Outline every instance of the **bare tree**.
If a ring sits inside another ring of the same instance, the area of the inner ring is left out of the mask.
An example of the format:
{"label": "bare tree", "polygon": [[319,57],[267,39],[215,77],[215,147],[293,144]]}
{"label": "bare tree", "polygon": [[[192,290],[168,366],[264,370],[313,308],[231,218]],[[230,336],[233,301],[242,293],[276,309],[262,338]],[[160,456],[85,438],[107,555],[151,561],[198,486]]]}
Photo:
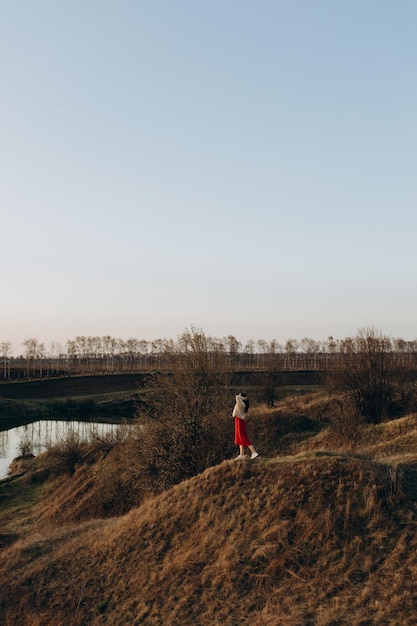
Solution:
{"label": "bare tree", "polygon": [[38,343],[36,354],[37,361],[39,373],[39,377],[42,377],[43,373],[43,363],[45,362],[46,354],[45,347],[44,343]]}
{"label": "bare tree", "polygon": [[236,337],[232,335],[228,335],[228,336],[224,338],[224,343],[227,347],[228,352],[230,361],[230,366],[233,368],[237,365],[238,354],[241,347],[241,342],[238,341]]}
{"label": "bare tree", "polygon": [[286,368],[291,369],[294,367],[296,354],[299,346],[298,341],[291,338],[286,341],[285,345],[286,361]]}
{"label": "bare tree", "polygon": [[305,359],[304,369],[317,369],[317,357],[320,350],[320,343],[317,341],[307,337],[304,337],[300,342],[300,348],[304,355]]}
{"label": "bare tree", "polygon": [[185,330],[174,345],[166,345],[164,357],[169,363],[169,372],[157,372],[150,376],[149,383],[140,395],[140,405],[139,420],[143,425],[142,445],[147,445],[146,453],[147,461],[144,471],[157,473],[161,476],[166,476],[164,480],[172,483],[200,472],[208,466],[221,460],[228,445],[227,428],[231,425],[227,409],[227,398],[229,375],[223,351],[217,342],[193,326],[190,330]]}
{"label": "bare tree", "polygon": [[1,342],[0,347],[1,356],[3,359],[4,369],[4,373],[3,375],[4,379],[10,379],[10,361],[12,345],[10,342]]}
{"label": "bare tree", "polygon": [[71,374],[74,370],[74,366],[75,360],[77,356],[77,344],[76,340],[68,340],[67,343],[67,370],[68,374]]}
{"label": "bare tree", "polygon": [[[31,338],[24,341],[23,344],[25,348],[26,367],[27,377],[31,376],[30,375],[30,368],[32,365],[32,374],[36,373],[35,372],[35,363],[37,358],[44,356],[44,344],[39,342],[36,338]],[[42,373],[42,367],[40,364],[40,373]]]}
{"label": "bare tree", "polygon": [[258,349],[257,360],[257,364],[258,368],[261,368],[264,364],[264,356],[268,351],[268,342],[263,339],[258,339],[257,341]]}
{"label": "bare tree", "polygon": [[245,356],[245,361],[246,361],[245,365],[249,367],[253,367],[254,363],[255,353],[255,343],[253,339],[249,339],[246,344],[244,348]]}
{"label": "bare tree", "polygon": [[399,383],[403,373],[396,364],[392,340],[374,328],[370,327],[359,330],[356,336],[343,340],[340,345],[341,353],[341,362],[339,367],[334,369],[330,374],[330,378],[337,383],[338,388],[345,391],[356,409],[366,422],[377,423],[389,418],[395,417],[399,409],[397,402],[399,387]]}
{"label": "bare tree", "polygon": [[174,344],[173,340],[169,339],[157,339],[151,342],[151,353],[154,358],[157,368],[160,369],[165,363],[165,357],[170,351],[173,348]]}
{"label": "bare tree", "polygon": [[283,348],[276,340],[272,340],[268,345],[267,351],[265,355],[265,363],[266,371],[263,377],[265,398],[269,406],[273,407],[277,398],[278,388],[282,383],[282,371],[284,367],[284,363]]}

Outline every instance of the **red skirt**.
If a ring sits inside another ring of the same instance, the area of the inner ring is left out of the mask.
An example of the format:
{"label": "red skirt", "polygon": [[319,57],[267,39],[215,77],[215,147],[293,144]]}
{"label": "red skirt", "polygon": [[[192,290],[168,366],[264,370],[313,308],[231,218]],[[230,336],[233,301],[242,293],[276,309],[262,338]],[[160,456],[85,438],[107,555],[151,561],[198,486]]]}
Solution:
{"label": "red skirt", "polygon": [[253,444],[248,437],[246,431],[246,421],[235,416],[235,436],[234,443],[237,445],[242,445],[247,447]]}

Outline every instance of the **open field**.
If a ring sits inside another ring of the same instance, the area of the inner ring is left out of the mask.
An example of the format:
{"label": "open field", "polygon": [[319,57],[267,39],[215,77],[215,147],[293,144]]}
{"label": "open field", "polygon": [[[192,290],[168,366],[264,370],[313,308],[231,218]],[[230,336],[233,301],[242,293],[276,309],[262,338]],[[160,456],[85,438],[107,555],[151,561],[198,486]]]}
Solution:
{"label": "open field", "polygon": [[[0,428],[8,428],[40,419],[111,419],[116,422],[121,419],[132,419],[136,414],[138,402],[138,392],[143,386],[146,374],[116,374],[112,375],[75,376],[27,381],[0,382]],[[284,372],[281,377],[281,394],[318,389],[321,381],[317,372]],[[245,388],[255,400],[262,397],[262,374],[244,371],[234,373],[231,383],[231,398],[233,398],[236,386]]]}
{"label": "open field", "polygon": [[[254,410],[249,427],[263,456],[253,462],[227,460],[168,490],[135,503],[131,493],[119,513],[123,482],[113,485],[122,449],[117,446],[79,463],[74,473],[47,478],[45,455],[28,462],[21,475],[0,484],[0,536],[4,538],[0,571],[3,593],[0,602],[0,621],[7,626],[151,625],[238,626],[251,623],[261,626],[377,626],[401,626],[415,624],[417,565],[417,416],[413,414],[391,422],[361,427],[354,446],[347,446],[325,421],[315,421],[313,409],[327,400],[322,392],[283,403],[273,410],[260,406]],[[128,482],[135,482],[134,465],[124,464]]]}
{"label": "open field", "polygon": [[116,393],[125,392],[131,392],[137,390],[143,383],[143,375],[137,374],[124,374],[116,375],[77,376],[57,378],[53,378],[28,381],[18,381],[10,383],[4,382],[0,384],[0,398],[5,398],[19,400],[32,400],[62,398],[76,398],[92,396],[99,396]]}
{"label": "open field", "polygon": [[[143,384],[146,374],[120,374],[106,375],[79,376],[73,376],[26,381],[0,382],[0,398],[24,400],[96,396],[115,393],[137,391]],[[293,372],[281,372],[280,377],[280,385],[297,386],[315,386],[321,384],[320,373],[312,371],[295,371]],[[262,378],[266,373],[245,371],[243,372],[233,372],[231,384],[235,386],[255,387],[262,384]]]}

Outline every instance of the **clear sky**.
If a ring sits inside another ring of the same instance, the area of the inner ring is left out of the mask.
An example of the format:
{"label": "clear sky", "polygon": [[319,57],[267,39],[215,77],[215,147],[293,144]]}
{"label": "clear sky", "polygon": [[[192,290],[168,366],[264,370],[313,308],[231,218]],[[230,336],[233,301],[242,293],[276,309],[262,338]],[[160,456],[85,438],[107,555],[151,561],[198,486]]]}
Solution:
{"label": "clear sky", "polygon": [[33,336],[48,346],[83,334],[143,339],[174,338],[193,325],[218,338],[232,334],[240,340],[345,337],[368,325],[394,337],[416,339],[417,285],[416,262],[417,198],[417,1],[405,0],[131,0],[0,0],[1,115],[0,120],[0,252],[1,272],[0,341],[11,341],[15,352],[22,352],[22,341]]}

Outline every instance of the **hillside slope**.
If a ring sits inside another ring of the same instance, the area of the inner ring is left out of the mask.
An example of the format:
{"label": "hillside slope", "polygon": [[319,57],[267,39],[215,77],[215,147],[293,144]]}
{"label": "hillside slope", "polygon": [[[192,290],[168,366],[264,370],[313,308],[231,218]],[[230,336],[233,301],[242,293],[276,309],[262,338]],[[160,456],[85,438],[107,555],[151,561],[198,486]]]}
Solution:
{"label": "hillside slope", "polygon": [[146,624],[152,626],[166,625],[237,626],[250,623],[266,626],[346,625],[414,625],[417,596],[417,519],[413,481],[404,478],[404,472],[365,458],[311,451],[294,456],[245,462],[227,461],[147,501],[124,516],[44,529],[38,526],[31,536],[3,549],[0,567],[1,586],[0,622],[6,626],[72,626],[108,624],[118,626]]}

